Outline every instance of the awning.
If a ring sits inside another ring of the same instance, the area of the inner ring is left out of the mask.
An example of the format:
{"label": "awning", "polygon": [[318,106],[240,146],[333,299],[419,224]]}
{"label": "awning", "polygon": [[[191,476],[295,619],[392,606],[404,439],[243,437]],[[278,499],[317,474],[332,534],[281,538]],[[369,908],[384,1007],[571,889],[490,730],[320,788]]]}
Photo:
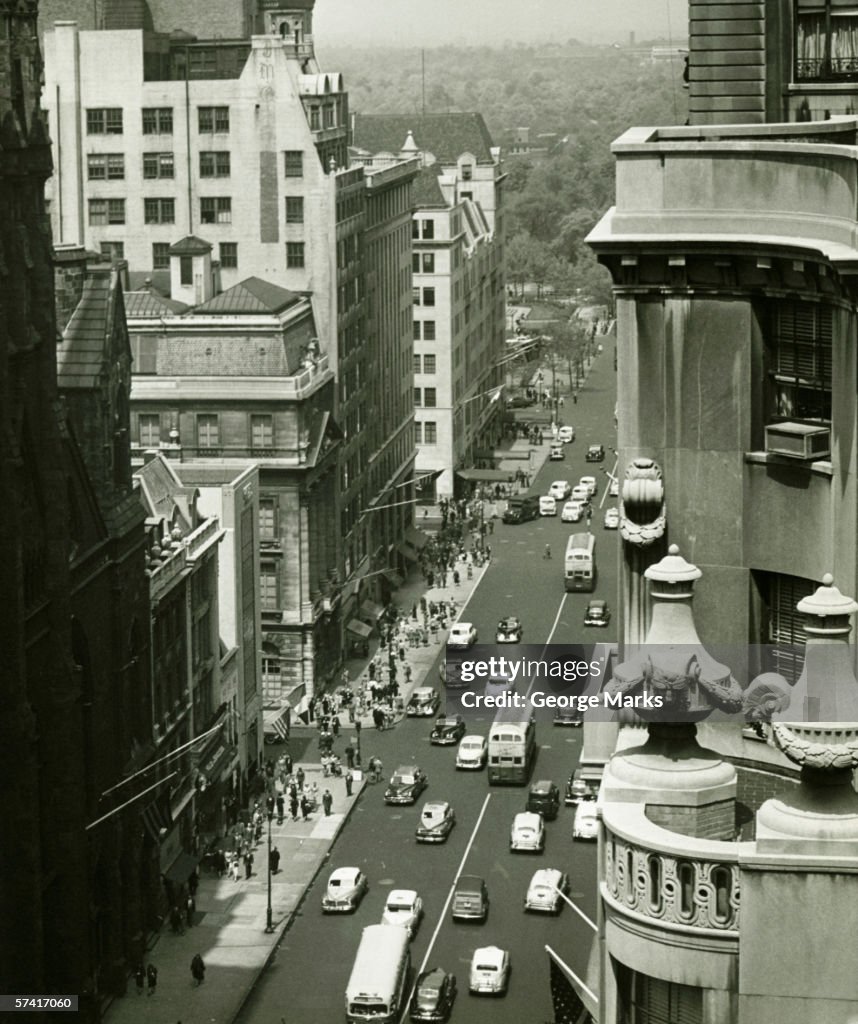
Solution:
{"label": "awning", "polygon": [[364,617],[370,619],[375,623],[384,613],[384,608],[372,601],[366,600],[360,605],[360,614]]}
{"label": "awning", "polygon": [[404,582],[399,573],[392,569],[386,569],[382,572],[384,576],[392,586],[395,589],[399,588]]}
{"label": "awning", "polygon": [[397,545],[397,550],[407,559],[412,562],[418,561],[418,556],[412,546],[404,542]]}
{"label": "awning", "polygon": [[513,478],[513,473],[506,471],[494,469],[467,469],[463,470],[457,470],[456,474],[459,478],[468,482],[511,482]]}
{"label": "awning", "polygon": [[168,869],[163,873],[165,878],[177,884],[183,884],[187,882],[190,876],[198,867],[198,859],[194,856],[184,851],[182,851]]}
{"label": "awning", "polygon": [[405,537],[406,543],[410,545],[419,551],[428,543],[428,537],[420,530],[412,526],[408,526],[405,532]]}
{"label": "awning", "polygon": [[162,834],[167,832],[172,826],[172,820],[167,790],[166,789],[141,811],[141,817],[147,831],[154,842],[160,844],[162,838]]}
{"label": "awning", "polygon": [[291,712],[291,706],[288,704],[283,707],[266,709],[263,709],[263,732],[270,735],[274,734],[284,740],[289,739],[289,730],[287,724],[289,720]]}
{"label": "awning", "polygon": [[368,638],[372,632],[371,627],[357,619],[352,619],[347,623],[346,630],[362,638]]}
{"label": "awning", "polygon": [[221,780],[224,768],[233,761],[234,749],[226,744],[221,742],[212,753],[198,764],[198,780],[200,775],[204,776],[207,786]]}

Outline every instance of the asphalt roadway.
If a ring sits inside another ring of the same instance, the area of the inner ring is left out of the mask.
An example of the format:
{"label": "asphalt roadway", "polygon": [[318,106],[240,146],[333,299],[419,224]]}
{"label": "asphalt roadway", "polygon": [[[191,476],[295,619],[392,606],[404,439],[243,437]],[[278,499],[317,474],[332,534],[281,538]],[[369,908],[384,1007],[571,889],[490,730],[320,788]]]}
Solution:
{"label": "asphalt roadway", "polygon": [[[593,932],[582,916],[566,905],[559,916],[523,913],[523,899],[532,873],[542,867],[558,867],[570,875],[572,901],[584,917],[594,920],[596,909],[596,845],[571,841],[573,808],[562,807],[557,820],[547,823],[544,855],[512,854],[507,845],[513,815],[525,807],[526,788],[488,786],[485,772],[456,772],[454,748],[429,745],[430,720],[407,719],[392,731],[363,734],[363,757],[380,756],[388,776],[398,763],[417,763],[426,771],[430,785],[415,807],[390,808],[383,803],[383,785],[367,786],[330,852],[329,859],[237,1018],[243,1024],[315,1024],[344,1020],[344,993],[362,928],[380,921],[387,893],[393,888],[416,888],[424,901],[425,915],[411,947],[414,969],[439,965],[456,973],[460,992],[451,1019],[476,1024],[542,1024],[553,1019],[545,944],[553,947],[580,976],[585,975]],[[595,595],[564,592],[562,557],[567,536],[582,526],[562,523],[559,516],[516,526],[497,525],[491,538],[493,560],[459,619],[475,622],[482,639],[492,639],[496,620],[510,613],[522,618],[525,643],[589,643],[616,639],[615,622],[606,630],[584,629],[583,620],[588,598],[598,595],[615,605],[619,544],[616,532],[602,529],[603,509],[617,500],[606,498],[608,480],[599,467],[583,461],[588,443],[605,444],[605,469],[613,469],[615,381],[610,353],[599,355],[577,405],[566,404],[565,415],[578,434],[564,462],[545,463],[533,487],[544,494],[553,480],[568,479],[573,485],[583,473],[596,475],[599,485],[593,519],[599,575]],[[582,730],[540,722],[537,731],[539,751],[533,779],[551,778],[562,788],[581,756]],[[472,996],[467,992],[470,958],[477,947],[494,944],[510,950],[512,969],[508,994],[500,999]],[[354,915],[323,916],[319,905],[330,870],[347,865],[361,866],[370,880],[370,890]],[[487,881],[491,904],[486,924],[452,922],[449,907],[450,889],[458,873],[479,874]],[[414,834],[424,799],[449,799],[458,821],[447,843],[436,846],[416,845]],[[468,729],[486,733],[491,720],[488,714]],[[437,666],[433,666],[425,683],[438,686]],[[551,545],[552,560],[543,558],[546,543]]]}

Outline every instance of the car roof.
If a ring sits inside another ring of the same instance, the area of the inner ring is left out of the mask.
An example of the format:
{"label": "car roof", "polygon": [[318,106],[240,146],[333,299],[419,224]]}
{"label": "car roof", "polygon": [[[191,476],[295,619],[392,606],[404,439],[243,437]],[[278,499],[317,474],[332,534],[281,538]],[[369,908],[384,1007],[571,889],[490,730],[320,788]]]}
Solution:
{"label": "car roof", "polygon": [[460,744],[465,743],[469,741],[474,741],[485,742],[485,738],[481,735],[477,734],[469,734],[462,737]]}
{"label": "car roof", "polygon": [[578,803],[576,811],[576,816],[589,817],[597,817],[597,800],[587,800]]}
{"label": "car roof", "polygon": [[591,475],[584,475],[580,477],[580,482],[595,482],[595,477]]}
{"label": "car roof", "polygon": [[590,599],[588,607],[591,608],[595,608],[597,607],[602,608],[606,607],[606,601],[603,599]]}
{"label": "car roof", "polygon": [[474,951],[473,960],[479,959],[491,962],[501,962],[505,954],[504,950],[496,946],[488,946],[479,948]]}
{"label": "car roof", "polygon": [[514,825],[530,825],[535,827],[541,821],[541,817],[537,812],[524,812],[516,813],[514,820]]}
{"label": "car roof", "polygon": [[553,480],[552,486],[556,485],[560,485],[565,486],[568,484],[568,481],[564,479],[559,479],[554,481]]}
{"label": "car roof", "polygon": [[550,780],[538,780],[531,785],[531,792],[536,793],[544,793],[549,792],[553,784]]}
{"label": "car roof", "polygon": [[472,628],[472,623],[468,622],[458,622],[453,625],[452,630],[460,629],[468,629]]}
{"label": "car roof", "polygon": [[435,966],[421,973],[418,978],[417,987],[425,987],[440,986],[447,976],[447,972],[439,966]]}
{"label": "car roof", "polygon": [[397,766],[394,774],[413,774],[420,770],[417,765],[410,764],[404,764]]}
{"label": "car roof", "polygon": [[589,444],[589,450],[601,449],[604,446],[600,443]]}
{"label": "car roof", "polygon": [[329,881],[338,880],[353,879],[360,873],[360,869],[356,867],[342,867],[334,870],[330,876]]}
{"label": "car roof", "polygon": [[481,890],[485,883],[482,877],[471,875],[460,875],[456,881],[455,886],[456,890],[475,891]]}
{"label": "car roof", "polygon": [[417,894],[416,890],[402,889],[394,889],[389,892],[386,903],[389,903],[393,901],[413,903],[416,899],[418,894]]}
{"label": "car roof", "polygon": [[442,812],[451,806],[448,801],[429,801],[424,804],[421,814],[426,814],[427,812],[442,811]]}
{"label": "car roof", "polygon": [[426,686],[420,686],[422,687],[417,687],[412,691],[412,696],[423,695],[434,695],[435,691],[434,688]]}
{"label": "car roof", "polygon": [[557,883],[562,877],[562,873],[559,869],[549,868],[543,868],[536,871],[532,877],[530,885],[552,885]]}

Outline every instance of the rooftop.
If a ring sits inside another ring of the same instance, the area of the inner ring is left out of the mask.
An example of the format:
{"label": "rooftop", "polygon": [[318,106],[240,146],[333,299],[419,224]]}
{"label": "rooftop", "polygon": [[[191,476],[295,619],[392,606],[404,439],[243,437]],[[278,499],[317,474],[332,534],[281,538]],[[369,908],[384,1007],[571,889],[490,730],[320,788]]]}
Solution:
{"label": "rooftop", "polygon": [[189,311],[189,315],[232,314],[276,314],[301,301],[301,295],[255,277],[250,277]]}
{"label": "rooftop", "polygon": [[410,132],[418,149],[425,153],[431,153],[439,163],[456,162],[462,154],[471,153],[479,162],[494,163],[491,149],[494,145],[482,115],[478,113],[445,113],[419,116],[414,114],[380,115],[355,114],[353,126],[354,145],[372,154],[383,152],[399,153],[403,148]]}

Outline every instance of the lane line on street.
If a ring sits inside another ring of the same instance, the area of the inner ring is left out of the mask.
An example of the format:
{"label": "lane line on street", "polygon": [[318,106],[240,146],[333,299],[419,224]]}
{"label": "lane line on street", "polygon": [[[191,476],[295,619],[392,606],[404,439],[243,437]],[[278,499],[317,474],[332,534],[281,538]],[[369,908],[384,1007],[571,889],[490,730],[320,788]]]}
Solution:
{"label": "lane line on street", "polygon": [[[553,636],[559,624],[566,600],[568,596],[568,592],[564,592],[563,596],[560,603],[553,623],[547,639],[541,651],[540,660],[544,657],[549,645],[551,644]],[[529,699],[532,688],[536,680],[532,678],[525,694],[525,698]]]}
{"label": "lane line on street", "polygon": [[403,1024],[408,1014],[409,1007],[416,985],[417,978],[425,970],[452,899],[455,888],[455,882],[461,874],[468,857],[485,814],[492,794],[487,793],[474,827],[453,879],[446,899],[422,962],[410,987],[403,1011],[399,1019],[399,1024]]}

